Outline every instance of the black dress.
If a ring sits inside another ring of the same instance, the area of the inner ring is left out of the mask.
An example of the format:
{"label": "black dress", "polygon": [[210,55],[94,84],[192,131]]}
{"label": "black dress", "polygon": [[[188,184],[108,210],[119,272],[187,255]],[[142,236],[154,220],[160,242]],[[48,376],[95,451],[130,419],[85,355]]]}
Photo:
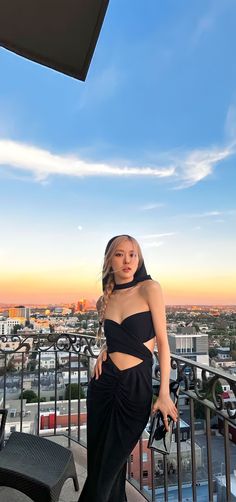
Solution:
{"label": "black dress", "polygon": [[[151,313],[149,310],[132,314],[123,320],[121,324],[111,319],[104,319],[104,331],[106,339],[108,355],[106,360],[102,364],[102,372],[97,381],[94,376],[89,382],[87,396],[87,477],[78,502],[127,502],[125,487],[127,460],[140,437],[148,421],[151,412],[152,396],[152,352],[143,344],[155,336]],[[108,354],[116,351],[132,355],[143,360],[135,366],[120,370],[114,363]]]}

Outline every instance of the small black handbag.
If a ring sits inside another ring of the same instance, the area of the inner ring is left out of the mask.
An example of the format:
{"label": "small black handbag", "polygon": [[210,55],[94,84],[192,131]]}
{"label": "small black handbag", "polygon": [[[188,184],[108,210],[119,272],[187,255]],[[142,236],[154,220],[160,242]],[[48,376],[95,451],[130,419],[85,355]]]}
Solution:
{"label": "small black handbag", "polygon": [[[150,434],[148,442],[148,448],[153,449],[163,454],[169,454],[171,445],[173,426],[174,422],[172,418],[168,414],[168,421],[169,431],[166,430],[165,425],[163,420],[163,416],[160,410],[157,410],[153,415],[151,419],[150,425],[146,427],[146,431]],[[173,400],[175,405],[177,404],[179,393],[179,381],[171,381],[169,385],[169,389],[170,395]]]}

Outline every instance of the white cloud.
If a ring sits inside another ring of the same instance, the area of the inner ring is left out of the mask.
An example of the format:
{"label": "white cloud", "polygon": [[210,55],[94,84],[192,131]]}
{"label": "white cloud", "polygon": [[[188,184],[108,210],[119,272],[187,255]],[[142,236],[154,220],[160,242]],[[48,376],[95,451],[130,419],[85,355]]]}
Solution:
{"label": "white cloud", "polygon": [[202,218],[214,216],[219,216],[224,213],[218,211],[207,211],[209,212],[198,213],[188,214],[185,216],[192,217]]}
{"label": "white cloud", "polygon": [[221,149],[213,148],[202,150],[201,149],[190,152],[184,157],[182,159],[182,165],[180,164],[176,171],[181,182],[176,188],[186,188],[194,185],[198,182],[204,179],[213,173],[215,165],[225,159],[234,154],[232,146],[225,147]]}
{"label": "white cloud", "polygon": [[152,241],[154,242],[144,243],[143,243],[142,247],[146,248],[153,247],[159,247],[163,245],[165,243],[162,241]]}
{"label": "white cloud", "polygon": [[91,176],[125,176],[123,175],[135,176],[169,177],[174,174],[174,167],[159,167],[153,169],[149,167],[137,167],[117,166],[107,163],[98,163],[85,161],[73,155],[62,155],[54,154],[41,148],[21,143],[8,140],[0,140],[0,165],[6,165],[19,170],[26,171],[30,171],[38,182],[44,180],[50,175],[58,175],[78,177]]}
{"label": "white cloud", "polygon": [[[95,176],[123,177],[127,176],[165,179],[174,184],[174,189],[180,189],[190,187],[201,181],[213,173],[215,166],[225,159],[234,154],[234,149],[232,145],[221,149],[212,147],[204,150],[198,150],[160,154],[162,161],[159,165],[152,167],[144,165],[138,166],[133,166],[127,165],[123,162],[113,164],[110,162],[99,163],[95,161],[86,161],[74,154],[61,154],[53,153],[45,149],[35,146],[10,140],[2,139],[0,142],[0,164],[5,168],[12,169],[14,173],[32,174],[36,181],[45,184],[47,179],[51,175],[56,175],[76,177]],[[147,210],[154,209],[163,205],[162,203],[152,203],[141,206],[141,210]],[[129,160],[126,164],[131,164]]]}
{"label": "white cloud", "polygon": [[236,137],[236,108],[235,104],[231,104],[228,109],[226,117],[225,126],[225,134],[228,139],[233,141],[233,145],[235,143]]}
{"label": "white cloud", "polygon": [[[230,215],[235,214],[236,211],[234,210],[226,210],[224,211],[209,211],[201,213],[195,213],[189,214],[189,213],[185,215],[186,217],[195,218],[202,218],[213,217],[217,217],[225,215]],[[218,219],[217,221],[219,221]],[[220,221],[222,221],[221,219]]]}
{"label": "white cloud", "polygon": [[141,210],[150,210],[162,207],[166,206],[165,205],[164,203],[150,203],[145,205],[144,205],[139,208]]}
{"label": "white cloud", "polygon": [[148,239],[152,238],[151,239],[155,238],[166,237],[173,236],[177,234],[177,232],[167,232],[165,233],[149,234],[143,235],[139,237],[142,239]]}

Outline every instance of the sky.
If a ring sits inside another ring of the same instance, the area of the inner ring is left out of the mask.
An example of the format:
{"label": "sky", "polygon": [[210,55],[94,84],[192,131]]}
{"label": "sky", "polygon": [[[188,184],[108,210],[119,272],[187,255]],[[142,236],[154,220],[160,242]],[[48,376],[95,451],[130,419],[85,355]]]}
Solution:
{"label": "sky", "polygon": [[105,247],[111,236],[129,233],[140,243],[148,274],[161,284],[166,304],[236,304],[236,237],[235,232],[236,210],[235,190],[236,174],[236,66],[234,62],[236,4],[234,0],[161,0],[111,0],[108,9],[86,80],[82,82],[40,65],[0,48],[0,188],[1,233],[0,246],[0,302],[33,303],[76,302],[79,298],[97,299],[102,292],[101,275]]}

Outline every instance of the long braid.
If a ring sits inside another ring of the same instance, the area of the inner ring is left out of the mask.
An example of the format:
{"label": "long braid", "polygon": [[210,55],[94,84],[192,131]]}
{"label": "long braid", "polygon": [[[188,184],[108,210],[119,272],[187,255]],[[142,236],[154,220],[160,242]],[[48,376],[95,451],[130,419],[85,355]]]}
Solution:
{"label": "long braid", "polygon": [[99,347],[101,344],[101,339],[103,335],[103,328],[105,312],[107,307],[108,302],[113,290],[115,283],[114,279],[113,274],[110,274],[106,285],[104,291],[102,298],[101,296],[101,301],[99,310],[98,315],[99,313],[99,326],[96,337],[96,342]]}

